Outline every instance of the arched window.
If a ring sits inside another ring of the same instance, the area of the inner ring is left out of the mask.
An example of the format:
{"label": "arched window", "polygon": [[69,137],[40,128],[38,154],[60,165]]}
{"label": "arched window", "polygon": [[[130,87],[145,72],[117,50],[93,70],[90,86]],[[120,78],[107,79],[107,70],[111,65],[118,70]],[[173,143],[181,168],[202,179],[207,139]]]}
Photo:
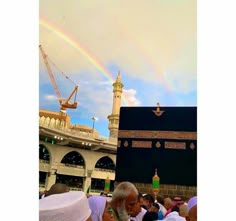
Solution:
{"label": "arched window", "polygon": [[61,162],[62,163],[66,165],[67,166],[79,166],[84,168],[85,166],[85,162],[83,158],[78,152],[74,151],[70,152],[64,156]]}
{"label": "arched window", "polygon": [[39,158],[42,162],[47,163],[51,162],[50,161],[50,155],[48,150],[44,145],[40,144],[39,147]]}
{"label": "arched window", "polygon": [[110,158],[107,156],[100,158],[97,162],[95,166],[95,168],[103,169],[107,170],[111,170],[114,171],[115,169],[115,165],[111,158]]}
{"label": "arched window", "polygon": [[[106,171],[113,172],[115,171],[115,165],[111,158],[110,158],[107,156],[100,158],[97,162],[95,166],[96,169],[102,171],[104,171],[106,174]],[[104,190],[105,184],[105,179],[102,179],[92,178],[91,183],[91,189],[93,190],[102,192]],[[114,189],[114,181],[112,180],[110,180],[110,191],[113,191]]]}

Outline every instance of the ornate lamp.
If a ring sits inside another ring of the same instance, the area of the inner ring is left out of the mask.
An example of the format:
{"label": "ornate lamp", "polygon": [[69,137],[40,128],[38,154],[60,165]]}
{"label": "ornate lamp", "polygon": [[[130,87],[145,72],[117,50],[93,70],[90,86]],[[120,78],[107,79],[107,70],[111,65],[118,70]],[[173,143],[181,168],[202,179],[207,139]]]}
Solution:
{"label": "ornate lamp", "polygon": [[160,179],[157,174],[157,167],[155,170],[155,173],[152,180],[152,188],[155,198],[155,203],[157,201],[157,197],[159,190],[160,183]]}
{"label": "ornate lamp", "polygon": [[105,181],[104,193],[106,193],[106,194],[110,192],[110,180],[108,176],[107,177]]}

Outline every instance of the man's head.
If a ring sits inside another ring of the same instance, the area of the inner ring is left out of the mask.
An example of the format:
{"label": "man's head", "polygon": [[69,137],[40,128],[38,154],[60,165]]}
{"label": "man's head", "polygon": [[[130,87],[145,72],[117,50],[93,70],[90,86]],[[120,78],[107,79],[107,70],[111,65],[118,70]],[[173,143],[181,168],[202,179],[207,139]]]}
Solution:
{"label": "man's head", "polygon": [[72,221],[92,221],[91,216],[91,210],[89,207],[88,201],[86,196],[84,192],[80,191],[71,191],[73,192],[69,192],[57,194],[53,194],[40,200],[39,201],[39,221],[57,220]]}
{"label": "man's head", "polygon": [[178,206],[178,207],[184,204],[184,202],[181,197],[174,197],[173,201],[174,205],[174,206]]}
{"label": "man's head", "polygon": [[150,212],[154,212],[158,213],[158,212],[160,208],[160,207],[158,203],[153,203],[151,207],[150,207],[148,211]]}
{"label": "man's head", "polygon": [[188,202],[188,211],[189,221],[197,221],[197,196],[190,198],[190,200]]}
{"label": "man's head", "polygon": [[136,188],[132,183],[128,182],[121,182],[115,189],[112,195],[111,205],[113,209],[119,217],[120,221],[124,221],[128,220],[130,214],[132,214],[136,204],[138,200],[138,192]]}
{"label": "man's head", "polygon": [[174,205],[171,199],[171,198],[168,197],[164,199],[164,206],[167,210],[171,209]]}
{"label": "man's head", "polygon": [[187,221],[188,217],[188,206],[185,204],[183,204],[179,206],[179,215],[186,218]]}
{"label": "man's head", "polygon": [[136,217],[141,211],[142,210],[141,207],[143,203],[143,197],[141,193],[139,193],[138,196],[138,200],[135,206],[130,214],[132,217]]}
{"label": "man's head", "polygon": [[161,204],[162,205],[164,205],[164,200],[163,196],[162,196],[158,194],[157,197],[157,202]]}
{"label": "man's head", "polygon": [[151,194],[147,194],[143,196],[143,205],[145,205],[148,210],[150,209],[154,202],[154,198]]}
{"label": "man's head", "polygon": [[111,210],[110,209],[110,203],[108,202],[106,197],[102,196],[92,196],[88,198],[88,202],[91,210],[92,212],[91,217],[93,221],[113,221],[113,220],[115,221],[115,218]]}
{"label": "man's head", "polygon": [[53,184],[49,190],[49,191],[46,192],[45,196],[49,196],[54,194],[58,194],[62,193],[69,192],[69,187],[65,184],[60,183],[57,183]]}

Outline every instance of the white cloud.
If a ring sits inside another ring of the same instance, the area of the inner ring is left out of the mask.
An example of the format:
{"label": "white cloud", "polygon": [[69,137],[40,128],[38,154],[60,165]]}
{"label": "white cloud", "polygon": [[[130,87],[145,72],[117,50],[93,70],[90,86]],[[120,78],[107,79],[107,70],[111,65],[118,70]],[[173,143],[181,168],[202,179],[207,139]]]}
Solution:
{"label": "white cloud", "polygon": [[59,99],[54,95],[50,95],[48,94],[44,96],[45,100],[48,101],[54,101]]}
{"label": "white cloud", "polygon": [[112,85],[110,81],[99,81],[98,80],[97,85],[106,86],[107,86],[111,87]]}
{"label": "white cloud", "polygon": [[92,117],[96,116],[97,118],[102,119],[107,118],[107,116],[111,114],[112,108],[112,95],[113,97],[112,90],[112,86],[105,86],[101,89],[96,83],[92,82],[88,85],[86,84],[82,84],[80,85],[80,89],[78,93],[78,96],[79,108],[81,107],[86,110],[87,115]]}
{"label": "white cloud", "polygon": [[132,89],[127,89],[129,90],[124,89],[123,91],[123,95],[125,96],[128,101],[130,106],[138,106],[142,103],[136,98],[136,90]]}

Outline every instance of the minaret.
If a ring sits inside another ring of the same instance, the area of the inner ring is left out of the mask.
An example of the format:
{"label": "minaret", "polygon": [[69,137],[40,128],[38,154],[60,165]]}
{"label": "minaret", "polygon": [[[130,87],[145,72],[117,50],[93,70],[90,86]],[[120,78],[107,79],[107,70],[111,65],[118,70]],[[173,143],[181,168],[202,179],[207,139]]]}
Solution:
{"label": "minaret", "polygon": [[117,82],[113,83],[113,101],[112,114],[108,116],[109,122],[108,129],[110,130],[110,134],[109,137],[112,138],[117,138],[118,136],[119,118],[119,114],[120,110],[121,102],[122,89],[124,85],[123,84],[121,81],[120,71],[119,71],[117,76],[116,81]]}

